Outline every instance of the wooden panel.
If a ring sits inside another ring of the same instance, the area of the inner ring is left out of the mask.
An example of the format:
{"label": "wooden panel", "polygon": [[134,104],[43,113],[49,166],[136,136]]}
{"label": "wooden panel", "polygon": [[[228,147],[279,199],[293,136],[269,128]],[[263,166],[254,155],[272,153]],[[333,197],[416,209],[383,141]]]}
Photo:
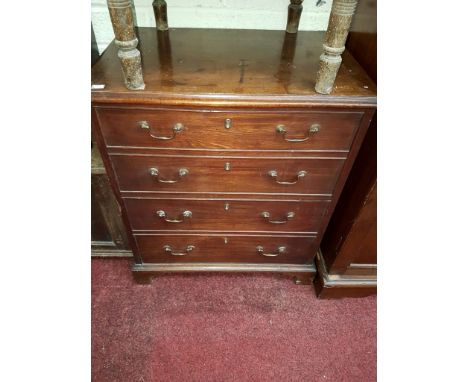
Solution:
{"label": "wooden panel", "polygon": [[[107,146],[129,146],[150,148],[217,149],[294,150],[348,150],[363,115],[363,111],[349,112],[292,112],[282,113],[223,111],[199,111],[156,109],[110,108],[96,108],[105,141]],[[173,129],[176,124],[183,124],[183,130],[175,134]],[[277,125],[284,125],[285,135],[277,132]],[[320,131],[309,134],[311,126],[317,127]],[[292,139],[308,139],[301,142],[291,142]],[[154,137],[175,137],[166,140]],[[140,127],[144,121],[149,128]],[[226,129],[227,119],[229,124]]]}
{"label": "wooden panel", "polygon": [[360,64],[374,82],[377,83],[377,0],[369,0],[365,1],[360,1],[358,4],[349,36],[346,44],[346,48]]}
{"label": "wooden panel", "polygon": [[[342,286],[328,287],[316,286],[317,296],[321,299],[327,299],[350,298],[359,298],[366,297],[377,294],[377,288],[375,285],[373,286],[347,285]],[[316,285],[319,283],[317,275],[313,283]]]}
{"label": "wooden panel", "polygon": [[[144,263],[209,262],[225,262],[266,263],[285,263],[298,264],[311,263],[317,247],[315,237],[273,236],[195,235],[144,235],[136,234],[135,238]],[[262,246],[265,254],[278,254],[278,247],[285,247],[284,252],[272,257],[263,255],[257,251],[257,246]],[[173,255],[164,249],[164,245],[169,245],[174,253],[188,253],[185,255]],[[188,252],[186,250],[188,245],[193,245],[194,249]]]}
{"label": "wooden panel", "polygon": [[377,46],[377,33],[368,33],[352,32],[349,36],[347,44],[347,48],[366,70],[370,77],[377,83],[377,58],[376,54]]}
{"label": "wooden panel", "polygon": [[[331,265],[330,270],[340,269],[338,270],[346,269],[345,273],[347,274],[353,263],[376,264],[377,260],[377,222],[376,218],[377,214],[377,183],[371,190],[358,214],[353,222],[349,232],[343,240],[339,249],[339,255]],[[369,268],[369,275],[376,271]]]}
{"label": "wooden panel", "polygon": [[376,178],[377,174],[376,157],[376,139],[377,131],[375,118],[371,125],[358,157],[348,179],[343,192],[331,219],[321,243],[321,247],[327,268],[330,273],[344,273],[350,263],[364,263],[375,264],[377,260],[377,210],[376,206],[377,200],[377,187]]}
{"label": "wooden panel", "polygon": [[111,246],[115,245],[112,238],[101,210],[101,208],[96,197],[92,191],[91,196],[91,238],[92,242],[97,243],[109,242],[110,247]]}
{"label": "wooden panel", "polygon": [[[296,159],[283,158],[279,159],[224,157],[225,158],[187,156],[183,157],[111,154],[111,159],[121,191],[185,192],[235,193],[270,193],[293,194],[324,194],[331,195],[345,160],[335,159],[306,158]],[[159,177],[152,176],[150,172],[152,168],[158,169]],[[160,183],[157,179],[173,181],[177,179],[177,183]],[[184,169],[188,170],[188,174],[182,177],[178,174]],[[273,170],[277,172],[276,179],[267,174]],[[294,184],[278,184],[277,181],[284,182],[298,181]],[[306,171],[306,176],[298,178],[299,171]],[[229,171],[224,170],[229,162]]]}
{"label": "wooden panel", "polygon": [[[377,264],[369,264],[355,263],[351,263],[350,265],[349,263],[347,270],[342,274],[345,276],[355,276],[372,277],[376,277],[377,275]],[[366,238],[363,239],[363,244],[367,246],[370,241],[371,240],[366,240]]]}
{"label": "wooden panel", "polygon": [[[215,199],[210,200],[168,199],[124,198],[130,221],[133,230],[194,230],[217,231],[271,231],[294,232],[317,232],[321,227],[321,223],[329,202],[323,201],[308,202],[278,201],[263,201],[259,200],[251,201]],[[183,211],[190,211],[191,218],[183,217]],[[158,216],[157,211],[165,211],[165,217]],[[286,222],[282,224],[268,222],[269,220]],[[263,217],[263,212],[269,212],[270,218]],[[181,222],[166,222],[165,219],[176,220]]]}
{"label": "wooden panel", "polygon": [[376,114],[372,120],[358,156],[351,171],[321,243],[321,247],[327,268],[330,273],[343,274],[351,263],[364,263],[375,264],[377,260],[377,210],[376,205],[377,199],[377,117]]}
{"label": "wooden panel", "polygon": [[93,141],[92,143],[91,156],[91,174],[106,174],[106,171],[103,163],[102,158],[96,145]]}
{"label": "wooden panel", "polygon": [[117,202],[111,190],[109,179],[105,173],[99,173],[91,175],[91,195],[92,205],[91,214],[92,222],[91,227],[92,255],[102,255],[111,256],[114,252],[116,256],[127,255],[131,255],[129,248],[126,231],[124,227]]}
{"label": "wooden panel", "polygon": [[314,284],[317,295],[320,298],[362,297],[377,293],[377,280],[374,267],[369,264],[366,265],[369,271],[364,274],[357,272],[352,272],[348,275],[340,274],[329,274],[327,270],[321,250],[319,250],[315,259],[317,266],[317,274],[314,280]]}

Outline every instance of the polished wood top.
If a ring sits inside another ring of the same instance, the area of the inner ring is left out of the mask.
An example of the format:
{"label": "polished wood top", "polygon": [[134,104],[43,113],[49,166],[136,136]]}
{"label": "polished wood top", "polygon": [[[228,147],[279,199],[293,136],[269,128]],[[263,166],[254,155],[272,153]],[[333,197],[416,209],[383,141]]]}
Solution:
{"label": "polished wood top", "polygon": [[155,28],[138,28],[137,32],[142,59],[144,79],[146,87],[143,91],[132,91],[125,88],[115,45],[111,44],[92,69],[92,85],[105,85],[104,89],[92,90],[92,102],[136,103],[184,105],[237,106],[277,106],[338,105],[372,107],[376,105],[376,86],[347,50],[342,55],[343,61],[331,95],[320,95],[314,91],[315,79],[322,47],[324,32],[301,31],[296,34],[290,34],[282,31],[209,29],[172,29],[158,32]]}

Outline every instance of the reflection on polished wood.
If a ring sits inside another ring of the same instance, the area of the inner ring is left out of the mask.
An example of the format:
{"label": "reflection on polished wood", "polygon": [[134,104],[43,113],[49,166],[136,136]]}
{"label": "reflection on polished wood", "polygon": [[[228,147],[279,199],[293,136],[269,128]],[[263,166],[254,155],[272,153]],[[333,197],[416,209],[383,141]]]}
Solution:
{"label": "reflection on polished wood", "polygon": [[159,69],[161,73],[161,87],[164,81],[168,82],[173,81],[173,67],[171,47],[170,36],[170,30],[162,31],[156,30],[158,52],[159,64]]}
{"label": "reflection on polished wood", "polygon": [[279,63],[278,71],[276,75],[278,79],[284,83],[289,83],[291,79],[291,68],[294,64],[297,37],[297,33],[292,33],[284,32],[284,38],[282,47],[281,56]]}
{"label": "reflection on polished wood", "polygon": [[333,94],[328,96],[320,95],[313,90],[321,52],[324,32],[300,31],[291,38],[285,37],[285,31],[193,29],[176,29],[159,33],[153,28],[138,28],[146,87],[144,92],[128,90],[122,82],[120,66],[115,46],[111,45],[93,68],[92,76],[94,84],[105,84],[105,89],[93,91],[92,96],[94,102],[122,102],[122,93],[126,94],[126,102],[146,103],[159,98],[161,103],[181,104],[189,102],[213,106],[226,104],[228,94],[236,98],[229,100],[230,105],[259,103],[263,105],[267,103],[304,105],[318,103],[336,103],[375,104],[376,98],[375,86],[372,81],[347,51],[343,53],[343,61],[337,76]]}

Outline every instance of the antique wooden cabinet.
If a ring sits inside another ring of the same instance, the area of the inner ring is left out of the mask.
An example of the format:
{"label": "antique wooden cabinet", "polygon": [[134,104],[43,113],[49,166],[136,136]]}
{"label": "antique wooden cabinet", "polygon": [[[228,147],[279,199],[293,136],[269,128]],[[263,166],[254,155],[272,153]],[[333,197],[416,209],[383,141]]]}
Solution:
{"label": "antique wooden cabinet", "polygon": [[[322,298],[366,296],[377,292],[377,113],[372,120],[354,164],[326,231],[321,242],[321,250],[316,257],[317,273],[314,282],[318,296]],[[347,44],[347,48],[376,83],[377,80],[377,39],[376,16],[377,0],[372,0],[359,3]]]}
{"label": "antique wooden cabinet", "polygon": [[137,30],[145,83],[144,90],[130,90],[124,85],[116,47],[110,46],[94,67],[92,73],[92,123],[97,142],[123,214],[135,260],[133,271],[138,281],[147,282],[157,272],[186,271],[245,271],[278,272],[294,276],[298,282],[309,282],[315,273],[314,259],[321,239],[375,110],[376,96],[374,83],[346,50],[331,96],[318,94],[313,89],[324,37],[322,32],[301,32],[294,34],[278,31],[180,29],[161,31],[151,28],[141,28]]}
{"label": "antique wooden cabinet", "polygon": [[315,284],[318,296],[322,298],[345,297],[358,297],[376,293],[377,283],[377,222],[376,139],[376,120],[375,117],[372,121],[362,146],[327,229],[321,242],[321,247],[316,260],[318,273],[315,279]]}
{"label": "antique wooden cabinet", "polygon": [[148,282],[158,272],[199,271],[239,271],[276,272],[293,276],[296,283],[310,283],[316,271],[314,261],[321,239],[375,111],[376,100],[375,85],[344,46],[357,0],[336,0],[333,5],[327,32],[297,32],[302,1],[290,1],[286,31],[192,29],[168,29],[166,2],[154,1],[157,28],[134,29],[131,2],[127,0],[107,0],[116,38],[115,44],[105,52],[92,71],[92,123],[98,145],[120,207],[135,260],[133,271],[137,281]]}

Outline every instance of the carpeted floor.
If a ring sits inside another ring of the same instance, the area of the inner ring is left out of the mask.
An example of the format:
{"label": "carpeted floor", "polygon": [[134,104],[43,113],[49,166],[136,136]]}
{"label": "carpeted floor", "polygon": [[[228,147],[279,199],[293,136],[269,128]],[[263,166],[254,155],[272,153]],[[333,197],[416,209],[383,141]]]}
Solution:
{"label": "carpeted floor", "polygon": [[297,286],[291,280],[272,275],[206,274],[187,275],[172,274],[153,279],[152,285],[138,285],[133,282],[129,259],[92,259],[92,380],[98,382],[198,381],[202,382],[253,381],[328,381],[363,382],[376,380],[376,297],[335,300],[317,300],[310,286]]}

